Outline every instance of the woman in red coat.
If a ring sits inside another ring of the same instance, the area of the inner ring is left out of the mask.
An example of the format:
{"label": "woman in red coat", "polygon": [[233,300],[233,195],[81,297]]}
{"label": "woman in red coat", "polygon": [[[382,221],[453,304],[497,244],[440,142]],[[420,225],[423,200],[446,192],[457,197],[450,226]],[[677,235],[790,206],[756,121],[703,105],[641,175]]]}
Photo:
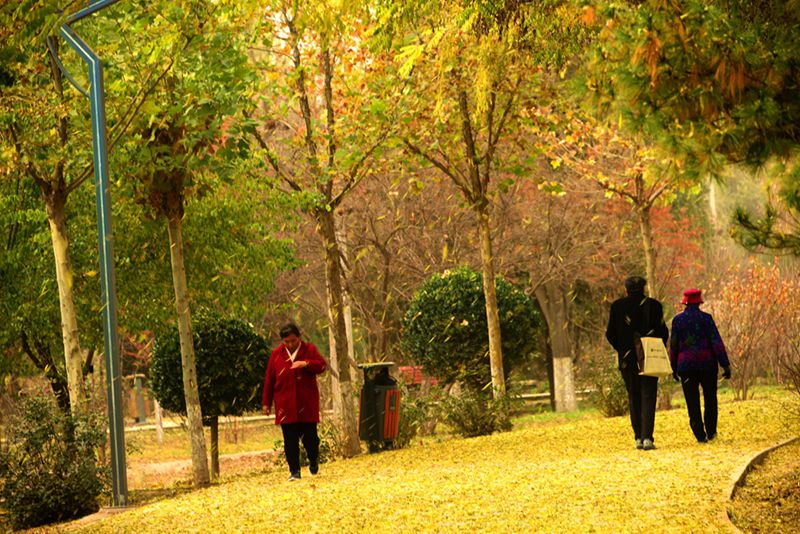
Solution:
{"label": "woman in red coat", "polygon": [[281,426],[284,439],[284,452],[291,472],[290,481],[300,479],[299,443],[301,439],[309,460],[309,469],[312,475],[318,473],[319,443],[316,424],[320,421],[319,408],[319,393],[316,376],[326,370],[326,363],[314,345],[301,341],[299,328],[292,322],[281,328],[280,333],[282,344],[273,350],[268,363],[264,384],[262,404],[264,414],[269,415],[273,400],[275,405],[275,423]]}

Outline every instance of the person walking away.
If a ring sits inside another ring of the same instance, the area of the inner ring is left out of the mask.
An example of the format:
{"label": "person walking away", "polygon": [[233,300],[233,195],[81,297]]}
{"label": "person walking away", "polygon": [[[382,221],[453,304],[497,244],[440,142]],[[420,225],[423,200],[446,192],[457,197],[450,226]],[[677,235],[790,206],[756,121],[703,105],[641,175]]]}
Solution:
{"label": "person walking away", "polygon": [[[671,366],[676,380],[680,380],[686,402],[690,427],[698,442],[703,443],[716,438],[718,417],[717,386],[719,367],[723,368],[723,377],[729,379],[731,375],[729,359],[722,339],[712,316],[700,310],[700,306],[703,302],[701,290],[694,288],[684,290],[682,302],[685,306],[684,311],[673,318],[669,349]],[[702,387],[705,417],[701,414],[700,399],[700,391]]]}
{"label": "person walking away", "polygon": [[626,279],[624,283],[627,295],[612,303],[605,337],[618,354],[618,366],[625,384],[628,395],[630,418],[637,449],[650,450],[655,449],[653,433],[654,429],[658,378],[639,375],[636,351],[634,341],[635,337],[660,337],[666,346],[668,338],[668,330],[663,318],[663,308],[660,302],[645,295],[646,280],[638,276],[633,276]]}
{"label": "person walking away", "polygon": [[280,329],[281,345],[274,349],[270,356],[265,376],[262,400],[263,413],[268,416],[273,402],[275,406],[275,424],[280,425],[284,440],[284,452],[290,471],[290,481],[301,479],[299,447],[301,439],[309,460],[309,469],[312,475],[318,474],[319,464],[319,439],[317,431],[317,425],[320,419],[319,405],[320,399],[316,376],[326,371],[326,362],[313,344],[302,341],[299,328],[293,323],[288,323]]}

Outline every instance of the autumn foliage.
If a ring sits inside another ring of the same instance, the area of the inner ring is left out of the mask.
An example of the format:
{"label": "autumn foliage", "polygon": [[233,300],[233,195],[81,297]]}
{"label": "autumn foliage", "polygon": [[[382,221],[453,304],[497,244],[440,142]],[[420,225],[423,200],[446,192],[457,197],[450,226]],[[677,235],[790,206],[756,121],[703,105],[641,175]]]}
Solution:
{"label": "autumn foliage", "polygon": [[731,382],[737,399],[747,398],[751,386],[756,379],[763,377],[782,379],[786,373],[784,362],[791,359],[793,346],[800,330],[800,283],[796,280],[783,277],[777,259],[771,264],[762,264],[753,260],[741,272],[731,271],[707,297],[709,310],[714,316],[731,360],[733,375]]}

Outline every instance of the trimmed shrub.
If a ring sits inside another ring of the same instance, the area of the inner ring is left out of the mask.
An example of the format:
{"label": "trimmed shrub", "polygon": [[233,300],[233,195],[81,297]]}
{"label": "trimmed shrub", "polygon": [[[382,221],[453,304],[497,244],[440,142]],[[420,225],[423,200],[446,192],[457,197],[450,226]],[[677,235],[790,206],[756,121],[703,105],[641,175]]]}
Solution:
{"label": "trimmed shrub", "polygon": [[[201,408],[205,423],[209,425],[211,418],[222,416],[238,416],[249,410],[258,410],[261,405],[261,391],[270,352],[266,341],[249,326],[241,321],[214,317],[200,317],[193,330],[193,339],[196,356],[197,374]],[[163,408],[174,413],[186,414],[185,398],[183,388],[180,340],[176,326],[168,333],[157,338],[153,353],[153,359],[150,369],[150,382],[153,392]]]}
{"label": "trimmed shrub", "polygon": [[99,417],[92,415],[74,417],[61,411],[51,397],[37,395],[29,397],[23,397],[18,412],[6,427],[6,444],[0,451],[0,500],[4,500],[11,526],[17,530],[77,518],[99,511],[98,498],[107,486],[108,477],[106,469],[98,463],[97,451],[105,444],[105,432]]}
{"label": "trimmed shrub", "polygon": [[[402,346],[409,358],[445,384],[461,382],[476,390],[480,390],[491,381],[489,359],[489,344],[482,275],[467,268],[458,269],[435,275],[422,284],[414,296],[404,319]],[[533,302],[520,290],[499,277],[495,280],[500,319],[504,368],[507,376],[512,366],[527,361],[533,354],[540,331],[536,326],[541,322]]]}

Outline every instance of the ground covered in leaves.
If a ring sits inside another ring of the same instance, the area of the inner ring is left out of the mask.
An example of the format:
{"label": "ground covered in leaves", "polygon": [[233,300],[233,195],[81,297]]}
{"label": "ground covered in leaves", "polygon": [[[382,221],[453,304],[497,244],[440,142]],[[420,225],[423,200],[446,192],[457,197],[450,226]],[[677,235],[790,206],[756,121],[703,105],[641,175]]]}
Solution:
{"label": "ground covered in leaves", "polygon": [[734,530],[725,512],[734,478],[754,453],[791,437],[791,430],[780,421],[780,402],[770,397],[735,403],[725,396],[721,397],[719,435],[713,443],[697,444],[690,431],[683,408],[656,414],[656,450],[647,452],[635,450],[627,417],[605,419],[598,416],[524,421],[511,432],[478,438],[443,441],[323,465],[320,476],[312,477],[304,471],[302,481],[289,483],[283,470],[270,470],[227,481],[213,487],[167,499],[73,527],[82,532],[252,532],[266,529],[273,532],[450,532],[465,531],[504,532],[729,532]]}
{"label": "ground covered in leaves", "polygon": [[756,466],[747,476],[745,485],[737,490],[731,507],[733,520],[743,531],[758,533],[800,532],[800,440],[771,452],[762,463]]}

